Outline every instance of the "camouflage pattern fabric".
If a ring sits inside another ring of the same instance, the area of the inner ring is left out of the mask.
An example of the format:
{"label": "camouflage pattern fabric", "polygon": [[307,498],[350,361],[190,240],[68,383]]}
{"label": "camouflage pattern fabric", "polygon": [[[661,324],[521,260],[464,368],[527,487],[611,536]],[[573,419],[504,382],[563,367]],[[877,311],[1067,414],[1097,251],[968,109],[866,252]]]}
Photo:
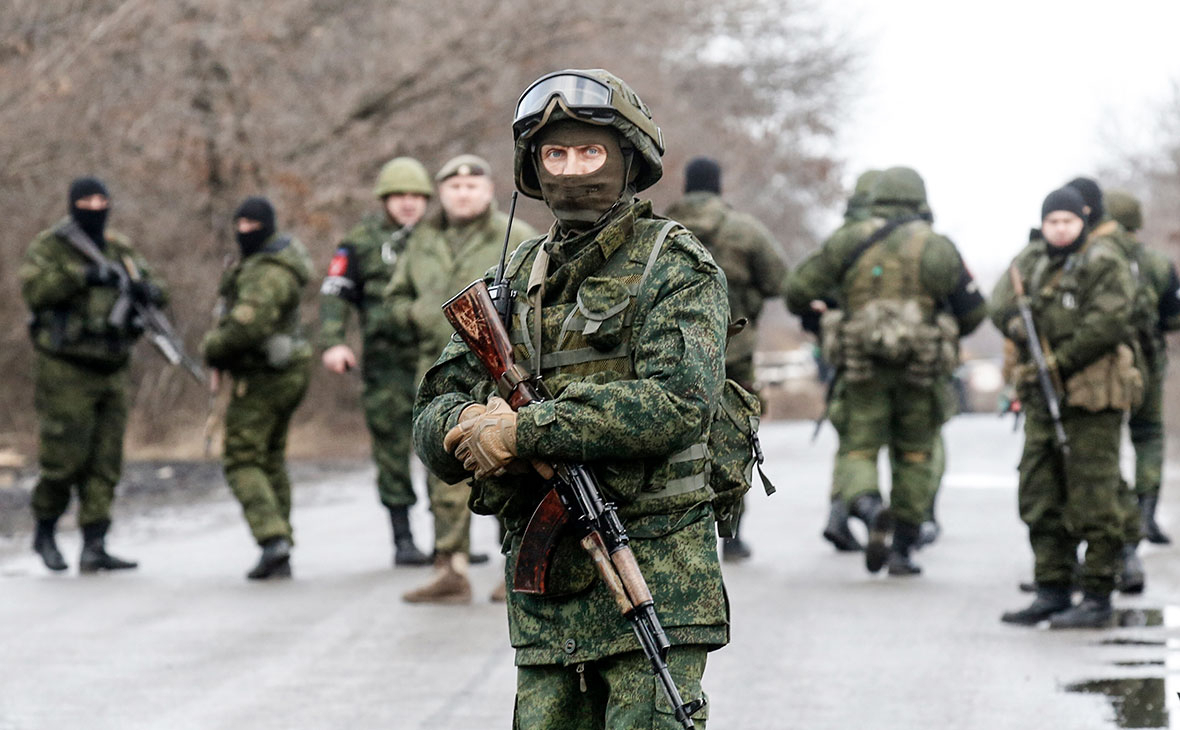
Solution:
{"label": "camouflage pattern fabric", "polygon": [[371,439],[373,457],[376,464],[378,493],[383,504],[390,507],[413,505],[416,501],[410,476],[411,416],[416,381],[417,347],[408,329],[397,327],[391,320],[389,308],[384,306],[384,292],[406,247],[411,228],[396,226],[385,216],[371,216],[349,231],[338,247],[320,295],[320,345],[324,349],[345,343],[352,310],[357,312],[363,343],[361,370],[363,383],[362,404]]}
{"label": "camouflage pattern fabric", "polygon": [[[993,293],[991,318],[998,328],[1018,341],[1021,366],[1029,376],[1020,379],[1016,387],[1026,415],[1024,452],[1021,459],[1019,497],[1021,516],[1027,525],[1036,562],[1035,579],[1042,585],[1069,585],[1079,541],[1088,543],[1081,580],[1086,591],[1107,594],[1113,589],[1115,572],[1121,565],[1123,511],[1120,507],[1118,449],[1122,412],[1115,410],[1093,412],[1065,403],[1062,410],[1062,420],[1071,444],[1071,457],[1064,461],[1057,447],[1043,394],[1031,375],[1031,357],[1023,341],[1010,277],[1001,276]],[[1135,286],[1124,252],[1110,237],[1094,236],[1074,253],[1053,252],[1044,240],[1032,241],[1013,262],[1023,279],[1034,319],[1063,380],[1136,338],[1131,317]]]}
{"label": "camouflage pattern fabric", "polygon": [[[664,223],[652,216],[650,203],[633,203],[601,230],[563,240],[537,239],[525,243],[514,254],[506,271],[519,302],[513,331],[531,331],[537,309],[529,303],[528,283],[534,260],[543,248],[550,258],[544,283],[541,314],[542,372],[555,398],[518,411],[516,448],[521,458],[582,461],[594,469],[608,498],[616,501],[671,643],[716,648],[728,642],[728,615],[707,488],[673,491],[671,480],[698,468],[688,461],[671,463],[670,456],[703,440],[723,384],[722,356],[728,311],[723,274],[703,247],[683,228],[669,236],[636,296],[611,273],[641,271]],[[635,636],[576,541],[568,534],[560,540],[549,577],[551,596],[508,595],[509,627],[519,666],[576,664],[635,651]],[[424,378],[415,407],[415,449],[433,472],[452,483],[471,476],[443,447],[442,440],[465,406],[490,396],[494,386],[463,343],[451,342]],[[500,515],[509,533],[507,575],[511,577],[525,524],[548,489],[537,475],[530,474],[473,481],[472,510]],[[589,312],[614,312],[588,333],[580,324],[562,330],[579,299]],[[533,346],[521,341],[516,348],[521,364],[530,366]],[[627,280],[636,285],[642,276],[634,272]]]}
{"label": "camouflage pattern fabric", "polygon": [[726,275],[731,320],[745,318],[749,321],[745,329],[731,338],[726,349],[726,376],[741,384],[748,390],[753,390],[753,356],[757,343],[757,322],[765,300],[784,295],[787,270],[778,245],[769,231],[753,217],[733,210],[717,195],[707,192],[692,192],[671,206],[665,215],[686,226],[705,246]]}

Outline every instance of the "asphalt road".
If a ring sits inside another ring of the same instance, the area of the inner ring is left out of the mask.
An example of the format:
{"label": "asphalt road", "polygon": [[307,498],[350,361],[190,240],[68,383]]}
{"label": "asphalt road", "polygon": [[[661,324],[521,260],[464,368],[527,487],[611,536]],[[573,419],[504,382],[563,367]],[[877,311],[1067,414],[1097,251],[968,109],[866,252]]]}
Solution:
{"label": "asphalt road", "polygon": [[[20,541],[0,543],[0,730],[89,729],[267,729],[372,728],[469,730],[510,727],[514,677],[503,606],[484,601],[500,575],[499,561],[471,570],[478,600],[472,606],[439,608],[404,605],[398,596],[427,577],[428,569],[390,569],[387,519],[375,500],[371,469],[344,468],[315,471],[296,485],[294,581],[253,585],[241,577],[257,556],[235,504],[224,489],[176,504],[154,504],[120,520],[108,543],[112,551],[141,560],[138,572],[102,576],[50,575]],[[958,418],[947,427],[950,465],[939,508],[945,536],[918,556],[926,574],[907,580],[868,575],[859,556],[838,555],[818,536],[825,516],[833,434],[828,427],[813,446],[808,423],[771,423],[762,430],[769,473],[780,489],[772,499],[752,493],[744,529],[756,552],[751,562],[724,566],[732,608],[732,644],[711,656],[704,680],[712,702],[709,728],[900,729],[1179,727],[1180,567],[1172,550],[1145,548],[1149,588],[1141,598],[1116,598],[1122,628],[1061,633],[1001,625],[1000,612],[1028,602],[1015,586],[1030,574],[1031,556],[1015,508],[1015,467],[1020,441],[1006,422],[984,416]],[[1180,534],[1180,499],[1173,479],[1162,510],[1165,528]],[[475,528],[476,549],[495,551],[495,524],[481,517]],[[421,544],[428,544],[428,514],[420,506],[413,512]],[[62,537],[63,550],[75,564],[79,541],[72,531]]]}

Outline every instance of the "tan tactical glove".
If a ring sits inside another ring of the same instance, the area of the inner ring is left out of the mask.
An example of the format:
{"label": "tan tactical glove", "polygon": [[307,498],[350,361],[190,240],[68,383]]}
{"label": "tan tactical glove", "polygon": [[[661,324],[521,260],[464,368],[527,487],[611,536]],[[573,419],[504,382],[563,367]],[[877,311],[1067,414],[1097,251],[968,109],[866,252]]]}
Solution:
{"label": "tan tactical glove", "polygon": [[460,414],[457,425],[448,431],[445,435],[443,444],[446,451],[453,455],[466,432],[464,430],[464,424],[472,425],[478,417],[484,414],[488,408],[484,405],[479,403],[472,403],[464,408]]}
{"label": "tan tactical glove", "polygon": [[452,453],[463,462],[466,469],[473,472],[476,478],[503,475],[510,463],[516,459],[516,414],[504,399],[493,395],[485,411],[472,418],[466,418],[470,412],[475,413],[472,406],[465,408],[461,416],[459,425],[450,431],[444,439],[444,447],[449,449],[456,430],[461,431]]}

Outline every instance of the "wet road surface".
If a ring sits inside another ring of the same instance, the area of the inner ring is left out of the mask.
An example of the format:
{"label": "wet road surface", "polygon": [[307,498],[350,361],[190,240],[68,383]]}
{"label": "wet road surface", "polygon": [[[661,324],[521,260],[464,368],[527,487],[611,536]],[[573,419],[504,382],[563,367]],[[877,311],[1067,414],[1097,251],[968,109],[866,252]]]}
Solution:
{"label": "wet road surface", "polygon": [[[503,607],[485,601],[500,575],[500,558],[471,570],[478,602],[461,608],[404,605],[399,595],[427,578],[429,569],[391,569],[387,520],[377,502],[370,469],[337,465],[297,472],[295,581],[253,585],[241,577],[257,557],[236,505],[224,490],[206,490],[194,499],[155,503],[121,519],[108,542],[112,552],[141,560],[138,572],[104,576],[50,575],[25,548],[26,536],[0,543],[0,730],[63,728],[128,729],[508,728],[512,712],[514,675]],[[1008,422],[980,415],[956,419],[947,427],[950,467],[938,508],[944,537],[917,556],[926,574],[909,580],[867,575],[860,556],[838,554],[818,537],[825,516],[833,435],[829,426],[812,446],[810,423],[770,423],[762,429],[769,474],[780,490],[773,498],[751,493],[744,532],[756,552],[751,562],[724,566],[732,608],[732,644],[711,656],[704,682],[712,700],[710,728],[863,728],[870,729],[1179,727],[1180,563],[1172,550],[1145,547],[1149,587],[1141,597],[1116,597],[1120,627],[1099,631],[1053,632],[1002,625],[1000,612],[1028,603],[1016,584],[1030,575],[1031,557],[1015,508],[1015,466],[1021,441]],[[1173,478],[1161,509],[1165,530],[1180,532],[1180,498]],[[495,522],[480,517],[475,524],[475,549],[495,552]],[[429,518],[420,504],[413,515],[420,545],[428,545]],[[68,560],[75,565],[79,544],[72,529],[60,538]]]}

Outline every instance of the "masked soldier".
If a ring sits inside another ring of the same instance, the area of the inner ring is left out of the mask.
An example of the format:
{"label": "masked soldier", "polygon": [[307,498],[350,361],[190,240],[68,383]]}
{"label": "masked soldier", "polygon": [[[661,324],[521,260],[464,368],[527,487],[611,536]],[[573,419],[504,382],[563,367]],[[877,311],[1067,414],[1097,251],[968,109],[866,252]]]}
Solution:
{"label": "masked soldier", "polygon": [[[746,319],[746,326],[730,338],[726,352],[726,377],[736,381],[749,391],[754,391],[753,355],[757,345],[756,326],[765,300],[783,296],[787,271],[779,246],[765,226],[751,216],[734,210],[721,197],[721,167],[716,161],[705,157],[696,157],[685,168],[685,197],[668,208],[667,216],[683,224],[705,245],[726,276],[731,320]],[[725,560],[742,560],[750,557],[751,551],[735,528],[734,536],[723,540],[722,551]]]}
{"label": "masked soldier", "polygon": [[290,559],[293,540],[290,522],[291,487],[285,464],[286,437],[292,416],[307,390],[312,349],[301,330],[299,305],[302,290],[309,280],[312,262],[303,245],[292,236],[276,233],[274,209],[265,197],[248,197],[234,214],[234,225],[241,258],[223,275],[219,289],[222,305],[217,326],[206,334],[201,347],[206,361],[215,371],[212,386],[216,390],[221,370],[230,376],[231,397],[225,416],[224,470],[231,489],[241,505],[250,530],[262,551],[258,562],[246,577],[254,580],[291,576]]}
{"label": "masked soldier", "polygon": [[409,329],[395,326],[388,315],[383,293],[414,227],[422,218],[434,189],[425,168],[417,160],[401,156],[383,165],[372,193],[382,203],[383,213],[366,218],[348,233],[337,249],[321,289],[320,305],[322,364],[330,371],[341,374],[357,367],[357,357],[345,340],[350,308],[356,308],[363,341],[363,404],[378,473],[377,482],[379,497],[389,511],[393,532],[395,565],[424,565],[431,560],[414,546],[408,511],[416,500],[410,476],[411,414],[416,381],[417,350]]}
{"label": "masked soldier", "polygon": [[[522,244],[511,257],[505,274],[517,298],[510,330],[521,363],[541,372],[555,398],[513,411],[495,393],[495,387],[462,342],[451,343],[426,375],[415,406],[415,445],[431,469],[451,481],[475,475],[471,505],[479,513],[498,513],[507,525],[507,576],[514,572],[525,526],[548,487],[529,463],[579,461],[593,469],[631,536],[630,546],[642,568],[672,646],[667,661],[684,697],[698,697],[707,652],[728,643],[727,616],[706,477],[708,424],[721,393],[728,308],[724,276],[709,254],[686,229],[652,215],[651,203],[633,197],[661,177],[662,137],[642,100],[618,78],[602,70],[566,70],[541,77],[518,101],[514,125],[516,186],[523,194],[543,200],[557,220],[547,234]],[[680,728],[626,620],[573,533],[561,536],[546,595],[509,594],[509,629],[518,668],[515,728]]]}
{"label": "masked soldier", "polygon": [[138,564],[107,553],[104,540],[111,523],[111,507],[122,466],[122,446],[127,417],[126,392],[131,348],[143,331],[131,301],[160,306],[167,300],[143,261],[123,236],[105,227],[111,200],[106,186],[93,176],[73,180],[68,194],[68,217],[34,238],[19,269],[22,294],[31,311],[30,331],[36,353],[34,402],[40,424],[40,478],[32,494],[32,507],[37,523],[33,547],[50,570],[63,571],[68,567],[55,542],[55,524],[68,508],[72,489],[77,491],[80,506],[77,520],[84,537],[79,572],[132,569]]}
{"label": "masked soldier", "polygon": [[[402,264],[397,267],[386,292],[391,320],[416,340],[419,356],[419,376],[432,364],[450,340],[453,330],[441,311],[442,304],[497,263],[503,249],[508,223],[507,216],[496,209],[490,164],[476,155],[464,154],[449,160],[436,174],[441,210],[421,223],[409,238]],[[467,575],[471,515],[467,505],[470,489],[465,479],[449,484],[432,474],[428,476],[428,491],[435,524],[435,571],[428,583],[402,596],[406,601],[417,603],[470,603],[471,589]],[[513,222],[509,250],[536,233],[526,222]]]}
{"label": "masked soldier", "polygon": [[[949,409],[945,380],[957,365],[959,336],[972,332],[986,315],[984,301],[952,242],[931,230],[924,182],[913,169],[898,167],[883,171],[872,184],[870,218],[845,225],[793,272],[788,283],[788,308],[797,315],[824,309],[821,324],[824,356],[837,370],[829,414],[840,438],[832,486],[839,491],[840,507],[866,523],[871,538],[864,555],[869,572],[878,572],[888,561],[889,575],[913,575],[921,572],[910,556],[919,538],[919,526],[929,515],[936,477],[935,442]],[[891,506],[886,510],[878,487],[877,454],[887,445],[893,470]],[[836,304],[819,306],[826,299]]]}
{"label": "masked soldier", "polygon": [[[1122,416],[1142,395],[1142,377],[1134,362],[1134,333],[1131,316],[1135,287],[1123,250],[1108,236],[1092,236],[1087,224],[1090,211],[1082,195],[1071,186],[1051,192],[1042,205],[1042,236],[1028,245],[1013,261],[1011,274],[1001,277],[995,289],[991,317],[996,326],[1017,345],[1018,364],[1012,372],[1025,415],[1025,443],[1020,465],[1019,503],[1035,559],[1036,598],[1026,609],[1004,613],[1004,622],[1031,625],[1049,618],[1052,629],[1105,626],[1112,614],[1110,596],[1121,561],[1122,543],[1118,454]],[[1017,307],[1018,283],[1030,310],[1055,397],[1061,399],[1060,422],[1055,424],[1029,341],[1030,334]],[[1076,607],[1071,600],[1078,542],[1088,543],[1080,577],[1084,598]],[[1067,444],[1062,445],[1058,425]]]}
{"label": "masked soldier", "polygon": [[1135,527],[1150,543],[1169,544],[1170,540],[1157,524],[1155,514],[1161,485],[1164,456],[1164,428],[1162,415],[1163,387],[1167,369],[1167,348],[1164,333],[1180,329],[1180,281],[1175,266],[1167,256],[1146,246],[1133,237],[1142,225],[1142,213],[1139,201],[1127,192],[1111,190],[1107,192],[1106,201],[1110,216],[1124,227],[1132,239],[1132,270],[1149,301],[1148,310],[1151,314],[1148,330],[1140,335],[1140,345],[1144,356],[1146,380],[1143,404],[1131,413],[1129,423],[1131,440],[1136,456],[1134,491],[1138,508],[1129,513],[1128,541],[1135,537]]}

